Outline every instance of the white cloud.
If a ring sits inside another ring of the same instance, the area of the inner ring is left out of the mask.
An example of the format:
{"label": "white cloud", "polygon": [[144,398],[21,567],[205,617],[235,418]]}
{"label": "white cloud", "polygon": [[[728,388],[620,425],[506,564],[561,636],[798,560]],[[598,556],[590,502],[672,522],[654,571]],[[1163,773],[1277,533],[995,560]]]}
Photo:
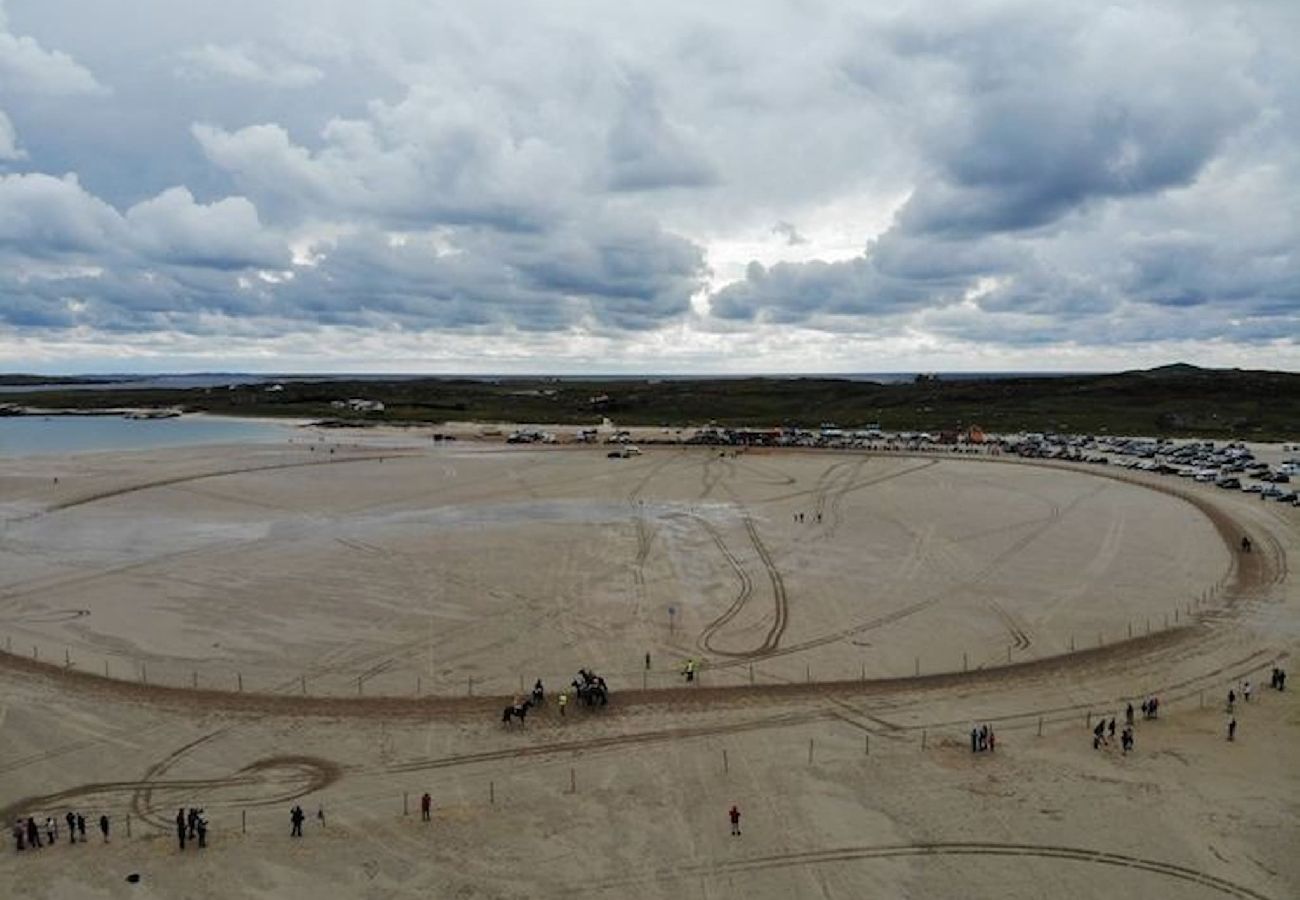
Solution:
{"label": "white cloud", "polygon": [[315,66],[292,59],[280,58],[267,49],[251,44],[220,45],[208,43],[200,47],[185,51],[181,55],[183,62],[177,73],[187,77],[217,76],[260,85],[282,88],[301,88],[315,84],[324,77],[324,72]]}
{"label": "white cloud", "polygon": [[2,109],[0,111],[0,162],[25,159],[27,154],[19,145],[16,131],[11,121]]}
{"label": "white cloud", "polygon": [[21,92],[58,95],[87,94],[103,94],[107,92],[90,71],[64,52],[46,50],[32,37],[14,35],[7,30],[7,22],[0,7],[0,90],[7,92]]}

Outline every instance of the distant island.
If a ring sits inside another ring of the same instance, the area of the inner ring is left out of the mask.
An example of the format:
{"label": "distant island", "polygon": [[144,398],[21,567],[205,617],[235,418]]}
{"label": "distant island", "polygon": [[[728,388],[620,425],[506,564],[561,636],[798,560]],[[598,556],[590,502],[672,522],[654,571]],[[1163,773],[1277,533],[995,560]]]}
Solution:
{"label": "distant island", "polygon": [[[1288,441],[1300,435],[1300,374],[1263,370],[1209,369],[1179,363],[1154,369],[1105,374],[945,379],[940,373],[893,385],[831,377],[581,379],[537,377],[485,379],[395,376],[391,379],[319,376],[195,388],[116,389],[110,377],[94,390],[37,390],[7,395],[7,412],[111,409],[120,407],[176,409],[214,414],[309,418],[356,424],[437,424],[453,420],[591,425],[607,417],[623,425],[686,427],[706,425],[815,427],[828,422],[848,427],[874,424],[888,430],[937,430],[976,426],[992,432],[1040,431]],[[0,374],[0,385],[85,384],[96,379]]]}

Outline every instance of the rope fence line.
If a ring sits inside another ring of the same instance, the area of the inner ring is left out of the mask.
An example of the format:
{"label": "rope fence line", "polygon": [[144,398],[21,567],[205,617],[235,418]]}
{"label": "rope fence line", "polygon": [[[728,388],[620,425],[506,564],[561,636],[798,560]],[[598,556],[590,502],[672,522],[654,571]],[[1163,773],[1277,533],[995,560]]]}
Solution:
{"label": "rope fence line", "polygon": [[[294,694],[316,698],[371,697],[378,699],[526,696],[539,676],[549,695],[569,687],[576,672],[562,673],[516,673],[509,675],[434,673],[405,668],[394,671],[382,662],[360,671],[354,668],[311,672],[191,663],[159,657],[138,657],[60,641],[28,632],[20,636],[4,634],[3,654],[54,669],[64,669],[106,680],[183,690],[256,695]],[[865,683],[998,670],[1026,663],[1064,658],[1073,653],[1133,641],[1196,624],[1221,593],[1218,585],[1155,616],[1125,622],[1121,631],[1073,632],[1056,652],[1029,653],[1010,642],[993,648],[953,650],[945,660],[936,654],[913,655],[908,666],[893,660],[892,671],[870,671],[861,657],[854,661],[787,663],[757,660],[743,665],[711,666],[708,659],[685,648],[676,648],[669,666],[600,669],[615,691],[662,689],[684,684],[680,666],[689,658],[696,659],[696,683],[714,686],[837,682],[856,680]],[[655,650],[657,659],[667,655],[661,647]]]}

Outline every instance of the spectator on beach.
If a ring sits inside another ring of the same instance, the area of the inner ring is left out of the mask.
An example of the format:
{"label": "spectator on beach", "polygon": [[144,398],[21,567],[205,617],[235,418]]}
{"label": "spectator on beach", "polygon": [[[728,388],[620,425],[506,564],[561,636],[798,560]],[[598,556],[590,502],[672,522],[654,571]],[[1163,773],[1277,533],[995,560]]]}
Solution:
{"label": "spectator on beach", "polygon": [[187,827],[185,813],[184,809],[178,809],[175,819],[175,822],[179,849],[183,851],[186,845]]}
{"label": "spectator on beach", "polygon": [[1243,685],[1242,694],[1245,703],[1249,703],[1251,698],[1252,686],[1250,681],[1246,680]]}
{"label": "spectator on beach", "polygon": [[1126,705],[1125,717],[1127,726],[1132,726],[1134,722],[1134,709],[1132,703],[1128,702]]}
{"label": "spectator on beach", "polygon": [[291,832],[292,837],[302,837],[302,823],[305,816],[300,806],[296,805],[291,809],[291,821],[292,825]]}
{"label": "spectator on beach", "polygon": [[1235,735],[1237,724],[1235,717],[1229,719],[1227,737],[1228,741],[1235,741]]}
{"label": "spectator on beach", "polygon": [[1234,708],[1236,699],[1236,695],[1234,690],[1230,689],[1227,696],[1227,711],[1232,712]]}
{"label": "spectator on beach", "polygon": [[970,733],[971,743],[971,752],[974,753],[978,752],[978,728],[973,725]]}
{"label": "spectator on beach", "polygon": [[203,810],[199,810],[195,817],[195,826],[199,848],[206,848],[207,823],[201,814]]}
{"label": "spectator on beach", "polygon": [[12,833],[15,841],[16,851],[20,852],[25,849],[25,829],[22,820],[18,818],[13,826]]}
{"label": "spectator on beach", "polygon": [[731,823],[731,835],[736,836],[741,835],[740,824],[740,819],[741,815],[737,806],[733,804],[729,811],[728,815]]}
{"label": "spectator on beach", "polygon": [[99,827],[102,835],[102,839],[105,844],[109,841],[109,837],[110,825],[108,816],[105,814],[101,814],[99,821]]}
{"label": "spectator on beach", "polygon": [[426,791],[421,798],[421,817],[422,821],[429,822],[431,819],[431,795]]}
{"label": "spectator on beach", "polygon": [[57,823],[53,816],[47,816],[45,823],[45,828],[47,843],[52,846],[55,844],[57,836]]}
{"label": "spectator on beach", "polygon": [[994,752],[996,739],[993,729],[990,727],[988,731],[988,749],[990,753]]}
{"label": "spectator on beach", "polygon": [[33,817],[28,817],[26,821],[27,842],[29,847],[34,849],[38,849],[42,846],[40,838],[38,825]]}
{"label": "spectator on beach", "polygon": [[82,814],[78,813],[76,817],[77,830],[82,843],[86,842],[86,820]]}

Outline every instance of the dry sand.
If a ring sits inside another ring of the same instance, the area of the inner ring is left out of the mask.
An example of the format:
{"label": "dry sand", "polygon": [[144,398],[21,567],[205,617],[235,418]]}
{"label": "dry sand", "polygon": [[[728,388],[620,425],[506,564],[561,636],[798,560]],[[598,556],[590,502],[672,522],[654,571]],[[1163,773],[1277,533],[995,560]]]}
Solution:
{"label": "dry sand", "polygon": [[[1268,669],[1300,642],[1288,556],[1300,536],[1300,511],[1187,483],[1074,468],[955,457],[653,448],[636,460],[609,460],[600,448],[507,448],[499,444],[433,446],[413,435],[329,435],[325,441],[0,461],[0,637],[13,652],[1,665],[0,806],[6,814],[109,810],[116,827],[113,843],[0,857],[0,879],[16,896],[373,897],[403,896],[1290,897],[1300,893],[1296,694],[1268,690]],[[584,664],[608,677],[615,699],[606,710],[535,711],[525,729],[502,729],[501,705],[537,676],[555,690]],[[1092,750],[1088,723],[1152,692],[1164,702],[1159,722],[1138,721],[1136,754]],[[212,848],[179,855],[166,828],[179,805],[203,805],[213,822]],[[1256,684],[1235,744],[1224,741],[1223,695],[1246,677]],[[291,803],[327,813],[300,842],[287,837]],[[971,722],[993,722],[1000,738],[996,755],[968,752]],[[684,687],[676,669],[688,655],[704,662],[701,684]],[[745,834],[729,837],[725,810],[740,803]],[[418,795],[434,794],[435,822],[418,822]],[[1249,558],[1229,546],[1246,530],[1257,544]]]}

